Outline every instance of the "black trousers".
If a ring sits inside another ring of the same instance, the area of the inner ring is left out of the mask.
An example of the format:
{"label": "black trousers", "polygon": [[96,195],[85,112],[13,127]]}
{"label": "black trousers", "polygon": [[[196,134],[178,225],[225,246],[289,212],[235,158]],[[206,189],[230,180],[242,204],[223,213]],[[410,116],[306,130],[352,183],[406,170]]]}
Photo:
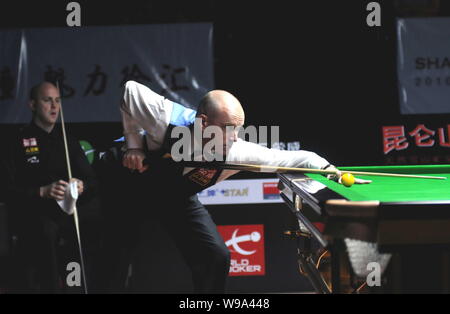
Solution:
{"label": "black trousers", "polygon": [[[66,268],[68,263],[75,262],[80,263],[79,251],[73,217],[65,214],[58,208],[34,208],[28,215],[14,215],[11,223],[17,240],[12,249],[12,262],[9,289],[12,293],[83,293],[83,288],[78,286],[70,287],[66,284],[66,278],[69,272]],[[98,220],[88,219],[80,213],[80,226],[86,275],[90,291],[96,291],[98,283],[96,274],[99,267],[97,255],[100,247],[100,224]],[[46,216],[36,214],[46,210],[52,211],[52,215]],[[80,212],[84,212],[82,206]]]}
{"label": "black trousers", "polygon": [[202,204],[198,201],[197,196],[192,196],[178,208],[174,208],[172,212],[168,211],[159,216],[163,225],[173,240],[180,251],[184,259],[191,270],[195,293],[224,293],[230,265],[230,254],[209,213]]}
{"label": "black trousers", "polygon": [[[139,225],[144,219],[158,219],[181,253],[191,272],[194,289],[194,293],[224,293],[230,265],[230,254],[209,213],[206,209],[198,200],[197,195],[175,200],[176,196],[171,197],[162,197],[157,200],[153,198],[152,202],[135,199],[136,203],[130,203],[129,199],[124,203],[115,204],[120,210],[120,215],[109,216],[110,220],[106,240],[106,251],[105,258],[110,262],[103,264],[109,266],[103,269],[107,272],[105,280],[108,284],[106,290],[110,292],[127,292],[125,285],[129,265],[133,259],[135,250],[140,240]],[[111,215],[112,207],[108,207]],[[137,209],[138,205],[143,208]]]}

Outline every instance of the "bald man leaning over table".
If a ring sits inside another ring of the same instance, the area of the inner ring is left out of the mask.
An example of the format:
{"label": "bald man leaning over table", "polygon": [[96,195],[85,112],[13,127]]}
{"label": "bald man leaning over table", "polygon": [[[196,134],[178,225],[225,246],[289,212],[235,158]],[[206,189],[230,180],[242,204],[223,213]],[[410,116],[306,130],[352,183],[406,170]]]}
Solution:
{"label": "bald man leaning over table", "polygon": [[[221,90],[210,91],[200,101],[197,112],[185,107],[159,95],[147,87],[134,81],[127,81],[120,108],[122,116],[125,140],[125,152],[123,156],[123,165],[146,176],[148,184],[148,211],[160,219],[177,246],[192,273],[195,293],[224,293],[230,264],[230,255],[209,213],[197,198],[197,193],[239,172],[238,170],[189,168],[171,158],[172,146],[180,139],[170,137],[174,128],[184,128],[193,134],[196,118],[202,130],[212,126],[223,131],[222,145],[222,155],[224,162],[234,162],[276,166],[313,168],[318,169],[335,169],[329,162],[315,153],[303,150],[295,151],[283,151],[264,147],[238,138],[236,128],[244,126],[245,113],[238,99],[228,92]],[[199,156],[195,146],[204,149],[211,138],[202,137],[198,144],[194,138],[189,153],[193,160]],[[205,153],[199,157],[205,159]]]}

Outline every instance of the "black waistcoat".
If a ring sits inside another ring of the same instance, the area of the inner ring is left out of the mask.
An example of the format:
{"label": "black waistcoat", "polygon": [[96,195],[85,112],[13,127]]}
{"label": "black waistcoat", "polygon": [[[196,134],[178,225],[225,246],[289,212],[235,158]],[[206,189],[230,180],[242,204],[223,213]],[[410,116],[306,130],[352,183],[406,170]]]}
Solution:
{"label": "black waistcoat", "polygon": [[[157,197],[168,197],[173,201],[181,200],[194,196],[201,191],[215,184],[222,171],[221,169],[212,169],[196,168],[183,175],[184,166],[182,162],[176,162],[169,156],[173,145],[180,138],[171,138],[172,129],[177,125],[169,125],[161,149],[150,153],[148,158],[149,170],[143,173],[146,178],[144,185],[151,181],[150,187],[153,191],[148,193]],[[193,131],[192,125],[186,127]],[[192,131],[190,136],[193,136]]]}

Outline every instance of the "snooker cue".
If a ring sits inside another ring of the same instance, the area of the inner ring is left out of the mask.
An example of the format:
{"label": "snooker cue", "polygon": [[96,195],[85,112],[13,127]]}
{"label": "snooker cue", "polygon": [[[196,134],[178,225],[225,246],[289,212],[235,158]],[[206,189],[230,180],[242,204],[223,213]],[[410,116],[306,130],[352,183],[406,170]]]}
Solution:
{"label": "snooker cue", "polygon": [[[225,169],[246,171],[250,171],[274,173],[305,173],[328,174],[337,174],[337,171],[333,170],[328,170],[305,168],[301,168],[285,167],[264,165],[246,164],[235,163],[213,162],[204,162],[188,161],[183,163],[188,167],[192,166],[193,167],[216,168]],[[353,175],[363,175],[391,177],[418,178],[427,179],[431,179],[446,180],[446,177],[433,176],[413,175],[402,174],[386,173],[373,172],[353,171],[349,171],[339,170],[342,174],[349,173]]]}
{"label": "snooker cue", "polygon": [[[74,220],[77,236],[79,250],[81,266],[82,275],[84,286],[84,293],[88,295],[88,290],[86,278],[84,261],[83,257],[83,253],[80,234],[78,214],[77,211],[76,203],[75,203],[73,215],[74,216]],[[60,102],[61,124],[62,128],[63,137],[65,152],[67,166],[68,172],[69,183],[71,182],[72,176],[70,160],[68,150],[67,139],[65,130],[65,126],[63,114],[62,100],[62,96],[60,92],[58,81],[56,82],[58,93],[59,91],[61,99]]]}

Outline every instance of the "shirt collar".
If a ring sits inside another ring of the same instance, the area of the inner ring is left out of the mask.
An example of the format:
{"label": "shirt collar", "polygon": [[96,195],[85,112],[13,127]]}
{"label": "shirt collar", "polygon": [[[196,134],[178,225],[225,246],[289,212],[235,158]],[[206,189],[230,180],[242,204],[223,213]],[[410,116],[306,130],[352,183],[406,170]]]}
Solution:
{"label": "shirt collar", "polygon": [[31,121],[30,126],[31,129],[36,132],[39,136],[44,137],[57,138],[61,135],[61,131],[58,124],[55,124],[55,125],[51,131],[49,133],[40,127],[33,121]]}

